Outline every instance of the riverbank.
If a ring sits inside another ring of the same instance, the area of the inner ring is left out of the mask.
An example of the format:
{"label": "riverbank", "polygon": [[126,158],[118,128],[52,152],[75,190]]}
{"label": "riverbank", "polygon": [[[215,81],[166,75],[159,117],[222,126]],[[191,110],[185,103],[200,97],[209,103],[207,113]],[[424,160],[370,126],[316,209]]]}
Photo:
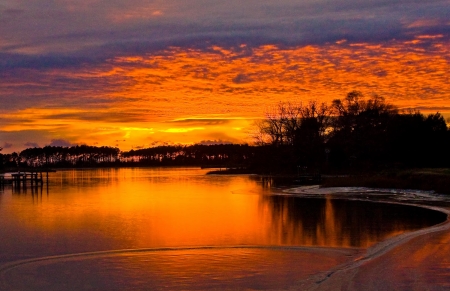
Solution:
{"label": "riverbank", "polygon": [[366,252],[356,259],[352,259],[343,264],[330,269],[326,272],[315,274],[307,280],[299,282],[296,290],[345,290],[349,291],[358,290],[450,290],[450,221],[449,217],[450,211],[450,198],[446,195],[439,195],[428,192],[388,189],[378,189],[351,187],[318,188],[318,186],[305,186],[285,190],[284,192],[299,196],[322,197],[329,195],[335,199],[362,200],[380,203],[387,203],[402,204],[423,207],[442,212],[447,215],[447,220],[437,225],[411,232],[407,232],[393,237],[368,248]]}
{"label": "riverbank", "polygon": [[[450,168],[424,168],[420,169],[400,169],[384,170],[376,172],[372,172],[348,173],[315,175],[311,174],[310,177],[320,176],[320,181],[315,183],[323,187],[361,187],[389,189],[410,189],[428,191],[433,191],[440,194],[446,194],[450,195]],[[269,177],[273,179],[275,183],[281,186],[302,184],[301,175],[297,174],[274,174],[270,175],[259,175],[262,177]],[[226,168],[222,169],[209,171],[207,174],[222,175],[250,174],[256,174],[256,172],[245,168]]]}
{"label": "riverbank", "polygon": [[450,168],[439,168],[437,169],[416,169],[394,170],[388,170],[372,173],[368,173],[348,175],[335,175],[323,176],[323,181],[320,187],[360,187],[381,188],[404,189],[411,189],[429,191],[433,191],[442,194],[450,194]]}
{"label": "riverbank", "polygon": [[223,167],[225,168],[219,168],[219,170],[212,170],[207,172],[207,175],[227,175],[246,174],[254,174],[254,172],[247,170],[249,169],[243,168],[229,168]]}

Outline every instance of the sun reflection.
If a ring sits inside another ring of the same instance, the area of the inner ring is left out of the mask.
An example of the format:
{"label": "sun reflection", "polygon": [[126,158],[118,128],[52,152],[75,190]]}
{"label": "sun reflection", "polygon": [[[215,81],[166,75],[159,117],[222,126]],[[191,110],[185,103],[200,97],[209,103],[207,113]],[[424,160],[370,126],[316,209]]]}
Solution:
{"label": "sun reflection", "polygon": [[[112,278],[125,286],[139,282],[161,286],[165,284],[193,284],[217,286],[259,282],[277,289],[284,282],[291,284],[361,255],[364,249],[395,235],[425,227],[441,222],[445,215],[428,209],[400,205],[341,200],[328,196],[324,199],[305,198],[283,195],[273,195],[272,190],[265,188],[257,177],[237,176],[206,176],[205,170],[190,168],[121,168],[107,169],[64,170],[52,173],[47,193],[35,193],[24,190],[0,195],[0,228],[4,239],[0,240],[0,261],[14,261],[31,257],[31,263],[22,263],[9,273],[25,268],[32,279],[38,273],[39,280],[55,287],[54,278],[78,281],[80,269],[87,274],[82,281],[110,283]],[[435,246],[448,243],[448,236],[442,236],[438,242],[411,253],[406,264],[399,262],[400,269],[391,268],[394,275],[407,265],[428,268],[429,256],[449,249]],[[12,284],[22,284],[21,280],[7,276]],[[107,273],[107,279],[99,281],[98,275]],[[69,255],[64,258],[47,256]],[[16,272],[16,276],[23,276],[23,272]],[[449,263],[443,258],[442,264]]]}

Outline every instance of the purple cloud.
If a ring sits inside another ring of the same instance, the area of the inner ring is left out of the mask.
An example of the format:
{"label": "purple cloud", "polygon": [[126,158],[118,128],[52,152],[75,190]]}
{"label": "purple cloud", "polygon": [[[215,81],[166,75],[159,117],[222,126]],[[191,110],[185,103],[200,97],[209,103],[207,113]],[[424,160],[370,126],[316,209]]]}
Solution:
{"label": "purple cloud", "polygon": [[66,140],[60,139],[52,139],[50,144],[48,145],[51,146],[55,146],[66,147],[70,147],[75,145],[77,144],[72,144],[72,143]]}
{"label": "purple cloud", "polygon": [[40,69],[79,66],[89,63],[103,63],[116,56],[143,54],[164,50],[172,46],[207,49],[214,45],[235,48],[244,43],[251,47],[265,44],[288,45],[322,44],[343,39],[359,42],[374,42],[396,39],[410,39],[419,34],[441,34],[448,38],[450,34],[448,22],[449,7],[446,1],[433,0],[425,1],[408,0],[390,1],[369,0],[323,1],[304,0],[263,1],[253,0],[244,1],[232,0],[226,2],[215,0],[209,1],[207,6],[202,0],[181,1],[176,0],[170,5],[140,0],[126,1],[92,1],[80,0],[75,6],[66,1],[57,2],[49,0],[33,1],[29,0],[19,1],[7,0],[0,8],[1,29],[0,38],[9,41],[0,47],[0,72],[15,68],[33,68]]}
{"label": "purple cloud", "polygon": [[28,148],[38,148],[39,146],[37,143],[33,142],[28,142],[23,145],[26,146]]}
{"label": "purple cloud", "polygon": [[248,83],[252,82],[252,78],[247,75],[243,74],[238,74],[237,76],[232,79],[232,82],[236,84],[241,84]]}
{"label": "purple cloud", "polygon": [[226,141],[224,140],[219,139],[217,140],[203,140],[197,143],[197,144],[204,145],[211,145],[228,144],[232,144],[234,143],[230,141]]}

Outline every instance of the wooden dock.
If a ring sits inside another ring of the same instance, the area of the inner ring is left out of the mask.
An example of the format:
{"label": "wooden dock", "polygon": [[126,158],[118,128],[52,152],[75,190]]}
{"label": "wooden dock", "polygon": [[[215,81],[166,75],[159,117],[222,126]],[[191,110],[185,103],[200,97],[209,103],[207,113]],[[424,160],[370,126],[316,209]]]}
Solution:
{"label": "wooden dock", "polygon": [[2,186],[10,184],[18,188],[22,187],[26,187],[28,185],[35,186],[42,185],[46,182],[48,186],[48,176],[50,172],[56,172],[55,170],[47,169],[20,169],[16,171],[9,171],[0,173],[0,185]]}

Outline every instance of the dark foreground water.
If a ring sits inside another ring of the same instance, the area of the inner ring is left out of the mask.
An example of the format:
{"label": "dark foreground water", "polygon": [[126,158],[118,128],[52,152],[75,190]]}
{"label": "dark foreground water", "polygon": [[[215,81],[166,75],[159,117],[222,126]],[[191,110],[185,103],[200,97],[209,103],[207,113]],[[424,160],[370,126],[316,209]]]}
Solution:
{"label": "dark foreground water", "polygon": [[436,224],[446,219],[444,214],[423,208],[390,204],[323,198],[304,198],[278,194],[282,191],[265,187],[256,176],[206,176],[204,170],[175,168],[171,169],[97,169],[60,171],[51,175],[49,187],[16,190],[6,187],[0,191],[0,290],[253,290],[288,289],[317,274],[358,256],[364,249],[390,237]]}

